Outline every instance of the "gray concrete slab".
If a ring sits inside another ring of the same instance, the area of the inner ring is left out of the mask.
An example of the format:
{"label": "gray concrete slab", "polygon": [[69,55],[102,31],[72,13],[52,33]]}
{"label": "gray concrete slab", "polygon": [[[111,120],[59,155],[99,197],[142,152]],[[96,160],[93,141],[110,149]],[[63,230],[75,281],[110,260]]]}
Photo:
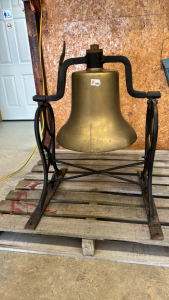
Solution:
{"label": "gray concrete slab", "polygon": [[169,300],[169,268],[158,267],[117,263],[101,261],[86,260],[74,258],[70,258],[22,253],[1,251],[0,254],[0,263],[1,267],[0,276],[1,285],[0,294],[0,299],[7,300],[19,300],[38,299],[49,300],[57,299],[68,300],[73,300],[77,299],[82,300],[108,300],[112,299],[123,300]]}
{"label": "gray concrete slab", "polygon": [[29,150],[33,149],[35,144],[36,144],[34,132],[34,121],[4,121],[0,122],[0,149],[29,149]]}
{"label": "gray concrete slab", "polygon": [[[34,132],[34,121],[4,121],[0,123],[0,179],[1,179],[16,171],[22,167],[25,163],[29,157],[36,144]],[[20,172],[13,176],[1,182],[0,183],[0,200],[4,200],[8,192],[12,189],[14,189],[19,180],[21,180],[26,172],[30,171],[31,169],[36,163],[40,158],[39,152],[37,148],[35,152],[26,166]]]}
{"label": "gray concrete slab", "polygon": [[[11,174],[21,168],[25,163],[29,157],[31,153],[31,150],[24,150],[18,149],[20,150],[8,149],[0,149],[0,179],[1,179]],[[31,171],[32,167],[36,164],[40,157],[38,150],[36,150],[36,151],[33,155],[30,160],[27,164],[20,172],[13,176],[5,180],[0,182],[0,200],[4,200],[7,194],[10,190],[14,189],[18,182],[23,179],[24,175],[28,172]]]}

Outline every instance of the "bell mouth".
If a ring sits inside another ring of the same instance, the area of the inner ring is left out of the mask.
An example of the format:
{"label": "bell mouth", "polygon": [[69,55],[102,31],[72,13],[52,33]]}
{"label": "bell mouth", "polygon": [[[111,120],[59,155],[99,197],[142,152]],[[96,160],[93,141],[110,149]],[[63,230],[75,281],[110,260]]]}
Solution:
{"label": "bell mouth", "polygon": [[[114,133],[112,129],[111,135],[108,131],[106,136],[103,131],[99,135],[97,134],[99,130],[98,129],[95,133],[93,129],[93,138],[89,133],[87,136],[86,132],[78,131],[74,128],[70,127],[69,121],[60,129],[57,135],[56,139],[58,144],[64,148],[74,151],[83,152],[107,152],[124,149],[128,147],[133,144],[137,140],[137,136],[135,131],[124,119],[125,125],[124,123],[125,130],[121,130],[120,134],[116,135]],[[90,132],[90,128],[88,131]]]}

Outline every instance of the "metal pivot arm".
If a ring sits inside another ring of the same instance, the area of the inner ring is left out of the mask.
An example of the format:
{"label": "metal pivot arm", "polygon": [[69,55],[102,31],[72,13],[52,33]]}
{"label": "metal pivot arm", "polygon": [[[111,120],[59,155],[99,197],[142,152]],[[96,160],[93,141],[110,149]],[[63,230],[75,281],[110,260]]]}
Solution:
{"label": "metal pivot arm", "polygon": [[132,69],[131,64],[127,57],[123,56],[103,56],[103,63],[123,63],[125,67],[126,82],[127,90],[130,96],[134,97],[135,98],[145,98],[147,97],[147,93],[146,92],[142,92],[136,91],[133,89],[132,74]]}
{"label": "metal pivot arm", "polygon": [[146,98],[146,97],[150,98],[150,97],[154,99],[160,98],[161,96],[160,92],[157,91],[153,92],[147,92],[149,93],[137,91],[133,89],[132,73],[132,69],[131,64],[128,58],[124,56],[103,56],[103,63],[123,63],[125,67],[126,82],[127,90],[130,96],[134,97],[135,98]]}

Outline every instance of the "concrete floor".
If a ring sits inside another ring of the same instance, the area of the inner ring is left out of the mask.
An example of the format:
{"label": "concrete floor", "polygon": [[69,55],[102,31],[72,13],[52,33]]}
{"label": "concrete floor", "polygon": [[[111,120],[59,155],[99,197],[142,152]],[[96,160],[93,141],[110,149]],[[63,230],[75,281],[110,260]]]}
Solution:
{"label": "concrete floor", "polygon": [[[15,252],[9,251],[0,251],[0,299],[7,300],[28,300],[41,299],[48,300],[53,299],[74,300],[91,300],[95,299],[100,300],[169,300],[169,268],[130,264],[105,261],[64,257]],[[35,144],[33,128],[33,122],[2,122],[0,125],[0,138],[1,142],[0,149],[0,178],[20,168],[30,154]],[[18,174],[4,181],[0,182],[0,200],[3,200],[8,192],[21,180],[24,174],[29,171],[39,158],[37,150],[27,165],[27,166]]]}
{"label": "concrete floor", "polygon": [[[34,133],[34,121],[11,121],[9,122],[5,121],[0,123],[0,179],[16,171],[21,168],[26,161],[30,155],[36,144]],[[39,152],[37,148],[31,159],[25,167],[16,175],[9,178],[4,181],[0,182],[0,200],[4,200],[8,192],[15,187],[19,180],[21,180],[26,172],[29,172],[36,163],[40,158]]]}

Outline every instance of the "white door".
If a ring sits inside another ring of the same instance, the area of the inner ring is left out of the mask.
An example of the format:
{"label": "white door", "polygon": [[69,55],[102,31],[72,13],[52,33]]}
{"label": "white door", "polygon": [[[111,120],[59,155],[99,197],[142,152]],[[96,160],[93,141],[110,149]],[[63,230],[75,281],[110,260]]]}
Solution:
{"label": "white door", "polygon": [[[35,112],[37,105],[32,99],[35,94],[35,87],[30,53],[27,30],[25,18],[25,15],[18,4],[18,0],[0,0],[0,108],[3,120],[25,120],[34,119]],[[19,0],[20,5],[23,6],[23,2]]]}

